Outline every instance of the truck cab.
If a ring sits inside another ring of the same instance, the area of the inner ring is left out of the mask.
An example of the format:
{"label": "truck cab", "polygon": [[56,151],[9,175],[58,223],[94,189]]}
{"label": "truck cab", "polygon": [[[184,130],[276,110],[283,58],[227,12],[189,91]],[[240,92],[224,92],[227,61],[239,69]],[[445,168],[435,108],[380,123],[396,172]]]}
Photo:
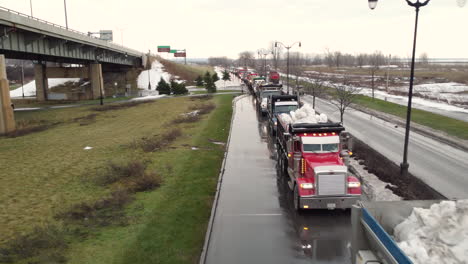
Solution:
{"label": "truck cab", "polygon": [[284,176],[288,177],[288,184],[290,188],[294,193],[294,207],[298,210],[315,208],[320,209],[351,208],[351,206],[360,200],[361,192],[361,188],[360,181],[355,177],[349,174],[345,164],[343,154],[341,132],[345,129],[338,123],[296,124],[286,124],[280,119],[277,136],[278,148],[278,163],[280,170]]}
{"label": "truck cab", "polygon": [[268,110],[268,123],[271,135],[275,136],[276,135],[278,115],[286,113],[287,115],[292,111],[296,111],[300,106],[299,97],[290,95],[272,95],[269,99],[267,106]]}
{"label": "truck cab", "polygon": [[259,110],[262,115],[266,115],[268,110],[268,98],[274,95],[281,95],[282,93],[282,85],[259,85],[256,93],[256,97]]}
{"label": "truck cab", "polygon": [[278,72],[274,71],[270,71],[268,75],[268,81],[274,84],[279,84],[280,78],[280,76]]}

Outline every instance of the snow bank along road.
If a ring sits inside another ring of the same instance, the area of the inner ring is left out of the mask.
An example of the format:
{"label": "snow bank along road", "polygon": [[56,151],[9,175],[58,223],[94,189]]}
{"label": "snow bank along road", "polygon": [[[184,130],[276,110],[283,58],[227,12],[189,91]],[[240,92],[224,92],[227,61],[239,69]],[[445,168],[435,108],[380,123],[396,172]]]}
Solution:
{"label": "snow bank along road", "polygon": [[[410,165],[409,170],[413,175],[421,179],[430,186],[448,198],[468,198],[468,153],[449,146],[418,134],[414,132],[410,132],[408,160]],[[397,164],[400,164],[402,160],[404,139],[404,127],[395,128],[395,125],[356,110],[349,109],[345,112],[344,121],[344,125],[346,130]],[[319,112],[326,113],[332,120],[339,120],[339,113],[336,107],[323,100],[318,98],[316,108]],[[303,101],[311,104],[312,97],[304,96]]]}
{"label": "snow bank along road", "polygon": [[229,151],[226,158],[225,170],[221,186],[217,208],[206,254],[206,261],[202,260],[201,263],[214,264],[241,264],[253,263],[257,264],[314,263],[350,263],[350,254],[347,247],[350,240],[350,231],[351,225],[349,212],[338,210],[332,211],[315,210],[298,215],[292,207],[292,196],[281,178],[277,178],[275,167],[275,161],[271,158],[274,154],[274,150],[268,142],[266,122],[258,122],[253,99],[249,96],[238,100],[235,105],[236,109],[231,132]]}

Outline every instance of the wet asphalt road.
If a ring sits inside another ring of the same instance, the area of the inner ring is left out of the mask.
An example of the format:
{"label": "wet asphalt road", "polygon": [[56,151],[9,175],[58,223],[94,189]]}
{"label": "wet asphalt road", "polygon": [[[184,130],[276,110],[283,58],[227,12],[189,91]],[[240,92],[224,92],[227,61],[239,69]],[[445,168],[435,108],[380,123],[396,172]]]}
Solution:
{"label": "wet asphalt road", "polygon": [[268,142],[266,123],[256,114],[254,101],[251,96],[239,99],[235,105],[236,111],[234,118],[229,149],[226,160],[225,172],[221,186],[219,199],[207,252],[206,263],[211,264],[245,264],[304,263],[351,263],[348,247],[350,240],[350,212],[341,210],[329,211],[316,210],[298,214],[292,209],[292,196],[281,176],[277,178],[274,146]]}

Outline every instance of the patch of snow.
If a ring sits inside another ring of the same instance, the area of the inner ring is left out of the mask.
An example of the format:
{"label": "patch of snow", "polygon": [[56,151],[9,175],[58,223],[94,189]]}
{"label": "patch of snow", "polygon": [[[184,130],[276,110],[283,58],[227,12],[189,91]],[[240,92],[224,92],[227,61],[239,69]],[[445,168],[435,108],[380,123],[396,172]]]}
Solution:
{"label": "patch of snow", "polygon": [[460,200],[458,201],[443,201],[437,204],[433,204],[429,209],[419,208],[414,208],[410,216],[400,224],[395,227],[394,232],[395,237],[399,246],[412,261],[416,264],[428,264],[451,263],[456,264],[467,263],[468,257],[468,200]]}
{"label": "patch of snow", "polygon": [[93,147],[87,146],[83,149],[85,150],[89,150],[93,149]]}
{"label": "patch of snow", "polygon": [[129,101],[135,101],[150,100],[154,100],[159,99],[166,96],[167,95],[150,95],[146,96],[133,98]]}
{"label": "patch of snow", "polygon": [[350,164],[357,172],[359,174],[362,185],[362,189],[369,199],[373,201],[398,201],[403,199],[399,196],[394,194],[390,189],[386,188],[387,185],[394,186],[389,183],[384,182],[379,179],[376,175],[372,174],[362,168],[364,167],[358,163],[359,162],[352,158],[350,160]]}
{"label": "patch of snow", "polygon": [[199,114],[200,110],[196,110],[191,112],[185,113],[181,114],[183,115],[188,116],[197,116]]}
{"label": "patch of snow", "polygon": [[[22,97],[22,91],[24,88],[24,92],[25,96],[31,97],[32,96],[36,96],[36,85],[35,80],[32,81],[24,85],[23,88],[20,87],[14,90],[10,91],[10,97],[14,98],[17,97]],[[68,82],[77,82],[81,79],[77,78],[50,78],[49,77],[48,82],[49,89],[54,87],[60,85],[64,84]]]}
{"label": "patch of snow", "polygon": [[214,69],[218,76],[220,80],[218,80],[215,84],[218,90],[228,89],[231,90],[240,89],[241,84],[241,80],[237,78],[232,74],[230,72],[230,76],[231,80],[229,81],[224,82],[222,79],[223,75],[223,73],[225,69],[221,67],[215,67]]}
{"label": "patch of snow", "polygon": [[167,82],[169,83],[171,78],[171,74],[170,74],[164,70],[164,67],[159,61],[155,60],[152,64],[150,70],[146,70],[141,72],[137,79],[137,84],[138,88],[144,89],[148,89],[148,85],[150,82],[151,86],[151,90],[155,90],[157,86],[157,85],[161,79],[162,78]]}

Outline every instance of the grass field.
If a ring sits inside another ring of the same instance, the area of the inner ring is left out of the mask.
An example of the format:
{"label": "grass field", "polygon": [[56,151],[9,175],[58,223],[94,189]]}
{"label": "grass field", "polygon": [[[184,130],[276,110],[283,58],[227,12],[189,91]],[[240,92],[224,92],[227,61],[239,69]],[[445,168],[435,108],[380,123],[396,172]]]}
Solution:
{"label": "grass field", "polygon": [[[100,100],[101,99],[85,100],[78,101],[62,100],[51,100],[42,102],[38,102],[35,98],[33,99],[12,99],[12,104],[13,102],[16,108],[27,107],[39,107],[56,106],[60,105],[81,104],[85,105],[87,104],[91,105],[92,104],[99,104]],[[132,98],[134,97],[119,97],[115,98],[111,97],[108,97],[103,99],[104,104],[112,102],[115,102],[127,100]]]}
{"label": "grass field", "polygon": [[203,76],[207,71],[214,75],[214,68],[208,65],[193,65],[195,64],[186,65],[162,59],[163,58],[157,58],[164,66],[166,71],[172,75],[179,76],[181,79],[186,80],[189,85],[193,85],[195,80],[199,75],[203,77]]}
{"label": "grass field", "polygon": [[[143,103],[106,111],[95,111],[96,106],[86,106],[77,108],[16,113],[17,122],[27,126],[38,124],[53,124],[46,130],[17,137],[0,137],[0,152],[2,172],[0,179],[0,235],[0,263],[195,263],[200,253],[225,147],[210,142],[215,141],[226,142],[232,111],[231,102],[234,95],[218,95],[202,99],[183,97],[162,99],[148,103]],[[124,181],[108,185],[97,184],[97,180],[111,164],[125,164],[129,161],[141,161],[147,164],[146,172],[153,172],[162,178],[162,185],[155,190],[134,192],[122,207],[105,207],[118,188],[127,188],[129,183]],[[84,203],[98,209],[104,206],[102,212],[98,210],[95,214],[104,214],[107,225],[91,225],[94,216],[70,222],[58,216],[71,212]],[[215,104],[216,108],[210,113],[203,115],[201,119],[178,123],[173,123],[181,115],[208,104]],[[29,258],[21,258],[11,246],[33,248],[40,240],[35,237],[46,238],[50,245],[47,249],[31,249]],[[163,148],[146,151],[143,145],[152,144],[151,140],[174,134],[170,143],[165,144]],[[94,147],[90,150],[83,150],[87,146]]]}
{"label": "grass field", "polygon": [[22,86],[20,85],[22,84],[10,84],[9,87],[10,92],[12,90],[14,90]]}
{"label": "grass field", "polygon": [[[413,108],[412,111],[412,121],[419,124],[438,130],[445,132],[450,135],[458,137],[463,139],[468,140],[468,123],[459,120],[436,114],[426,111]],[[368,108],[387,113],[406,119],[406,115],[407,107],[397,104],[378,99],[373,99],[366,96],[360,95],[355,98],[355,103]]]}

